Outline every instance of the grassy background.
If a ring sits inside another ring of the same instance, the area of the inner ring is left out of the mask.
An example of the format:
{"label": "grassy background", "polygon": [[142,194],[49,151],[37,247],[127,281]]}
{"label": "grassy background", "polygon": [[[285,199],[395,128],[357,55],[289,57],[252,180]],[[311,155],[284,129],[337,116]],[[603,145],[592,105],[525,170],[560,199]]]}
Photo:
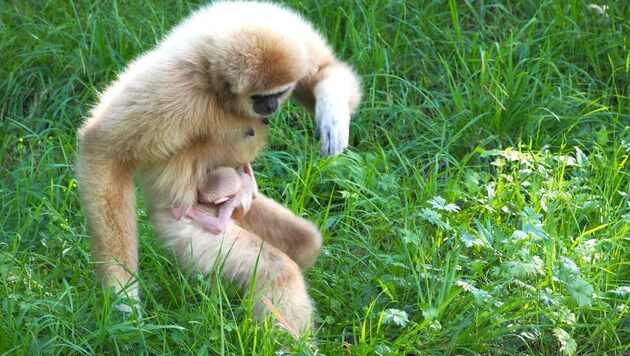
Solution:
{"label": "grassy background", "polygon": [[[261,189],[320,226],[326,238],[319,264],[305,274],[318,309],[318,335],[322,354],[576,354],[627,354],[630,350],[630,178],[628,156],[630,152],[630,2],[609,0],[606,17],[589,10],[585,1],[425,1],[308,1],[290,0],[285,2],[316,23],[338,52],[363,75],[364,101],[351,126],[351,149],[340,158],[319,158],[310,115],[290,104],[275,118],[268,148],[255,165]],[[284,337],[249,323],[249,303],[242,303],[231,287],[181,272],[154,239],[146,217],[140,209],[141,267],[144,314],[141,320],[124,320],[111,311],[112,298],[95,282],[84,219],[79,206],[73,168],[76,154],[76,130],[96,95],[132,59],[155,44],[176,23],[201,4],[181,1],[62,1],[6,0],[0,7],[0,316],[0,352],[11,354],[167,353],[172,354],[269,354]],[[295,344],[295,353],[310,353],[307,344]]]}

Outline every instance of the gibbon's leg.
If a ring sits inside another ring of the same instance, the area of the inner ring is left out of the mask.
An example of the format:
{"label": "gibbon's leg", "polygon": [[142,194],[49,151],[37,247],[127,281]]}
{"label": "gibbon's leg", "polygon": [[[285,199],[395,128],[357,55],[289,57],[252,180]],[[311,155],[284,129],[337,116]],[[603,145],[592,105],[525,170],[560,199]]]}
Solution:
{"label": "gibbon's leg", "polygon": [[[127,296],[139,301],[139,293],[137,283],[133,278],[138,268],[138,248],[135,205],[135,194],[131,171],[128,167],[103,157],[99,157],[84,143],[79,158],[78,167],[78,179],[82,202],[88,223],[95,263],[96,271],[106,288],[113,287],[117,293],[124,289]],[[117,309],[126,312],[131,312],[131,308],[126,305],[116,305]]]}
{"label": "gibbon's leg", "polygon": [[[246,296],[253,286],[255,303],[254,314],[258,317],[269,315],[270,310],[264,300],[271,302],[278,313],[277,318],[279,322],[288,324],[287,329],[296,331],[301,335],[312,328],[313,305],[308,293],[299,267],[294,261],[282,252],[253,233],[244,230],[236,224],[230,223],[223,234],[213,234],[187,219],[174,220],[167,211],[153,215],[154,223],[161,233],[165,247],[173,250],[181,264],[207,276],[211,275],[214,268],[219,268],[221,279],[236,284],[240,288],[242,295]],[[252,287],[252,280],[256,281]]]}
{"label": "gibbon's leg", "polygon": [[322,236],[318,229],[310,222],[293,214],[290,210],[273,200],[263,195],[259,192],[256,199],[254,199],[247,214],[236,222],[245,229],[254,233],[287,255],[303,269],[313,266],[320,252],[322,244]]}

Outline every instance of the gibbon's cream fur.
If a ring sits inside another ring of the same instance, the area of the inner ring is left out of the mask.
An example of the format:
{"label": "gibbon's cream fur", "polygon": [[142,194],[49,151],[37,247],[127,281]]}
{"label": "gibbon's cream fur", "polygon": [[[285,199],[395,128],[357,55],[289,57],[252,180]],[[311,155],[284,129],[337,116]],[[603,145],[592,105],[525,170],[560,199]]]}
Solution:
{"label": "gibbon's cream fur", "polygon": [[248,211],[257,190],[252,168],[250,164],[246,164],[242,174],[230,167],[219,167],[209,172],[203,185],[199,188],[197,202],[185,212],[181,206],[176,206],[171,209],[172,215],[178,220],[183,216],[187,216],[211,232],[218,234],[224,231],[230,218],[240,220]]}
{"label": "gibbon's cream fur", "polygon": [[255,315],[266,314],[262,300],[270,301],[293,330],[307,331],[311,326],[313,308],[300,270],[312,266],[319,254],[322,238],[316,227],[260,193],[252,202],[248,212],[238,221],[230,220],[222,234],[213,234],[187,217],[175,218],[171,212],[174,207],[186,210],[198,203],[198,190],[212,170],[218,167],[242,167],[255,159],[268,134],[269,117],[291,94],[314,113],[321,154],[337,155],[347,146],[350,117],[360,100],[359,80],[349,66],[338,60],[321,36],[303,19],[289,10],[269,3],[219,2],[203,8],[179,25],[158,46],[132,62],[104,92],[79,132],[78,180],[97,270],[105,285],[139,300],[137,280],[138,250],[133,172],[137,172],[147,210],[158,236],[174,251],[181,264],[208,275],[214,266],[222,266],[222,278],[234,282],[248,292],[252,286],[256,296]]}

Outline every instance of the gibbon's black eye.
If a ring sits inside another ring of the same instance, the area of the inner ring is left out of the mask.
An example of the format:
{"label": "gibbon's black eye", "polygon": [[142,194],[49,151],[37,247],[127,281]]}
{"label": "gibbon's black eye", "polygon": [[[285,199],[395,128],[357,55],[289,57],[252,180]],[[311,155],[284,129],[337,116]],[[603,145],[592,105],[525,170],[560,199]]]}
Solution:
{"label": "gibbon's black eye", "polygon": [[270,121],[268,117],[264,117],[262,120],[263,124],[268,125],[269,125]]}
{"label": "gibbon's black eye", "polygon": [[255,132],[253,128],[248,128],[246,132],[246,134],[249,136],[253,136],[251,137],[255,136]]}

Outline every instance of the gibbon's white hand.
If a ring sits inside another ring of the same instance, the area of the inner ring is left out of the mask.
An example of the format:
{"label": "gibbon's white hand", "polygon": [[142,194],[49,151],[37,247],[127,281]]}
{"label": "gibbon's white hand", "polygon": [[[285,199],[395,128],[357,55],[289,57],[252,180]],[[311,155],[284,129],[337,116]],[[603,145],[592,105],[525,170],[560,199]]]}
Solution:
{"label": "gibbon's white hand", "polygon": [[331,77],[318,84],[314,90],[316,101],[315,110],[316,126],[316,137],[320,142],[320,153],[325,156],[336,156],[342,153],[344,149],[348,146],[350,117],[349,99],[350,89],[346,81],[340,80],[344,78]]}

